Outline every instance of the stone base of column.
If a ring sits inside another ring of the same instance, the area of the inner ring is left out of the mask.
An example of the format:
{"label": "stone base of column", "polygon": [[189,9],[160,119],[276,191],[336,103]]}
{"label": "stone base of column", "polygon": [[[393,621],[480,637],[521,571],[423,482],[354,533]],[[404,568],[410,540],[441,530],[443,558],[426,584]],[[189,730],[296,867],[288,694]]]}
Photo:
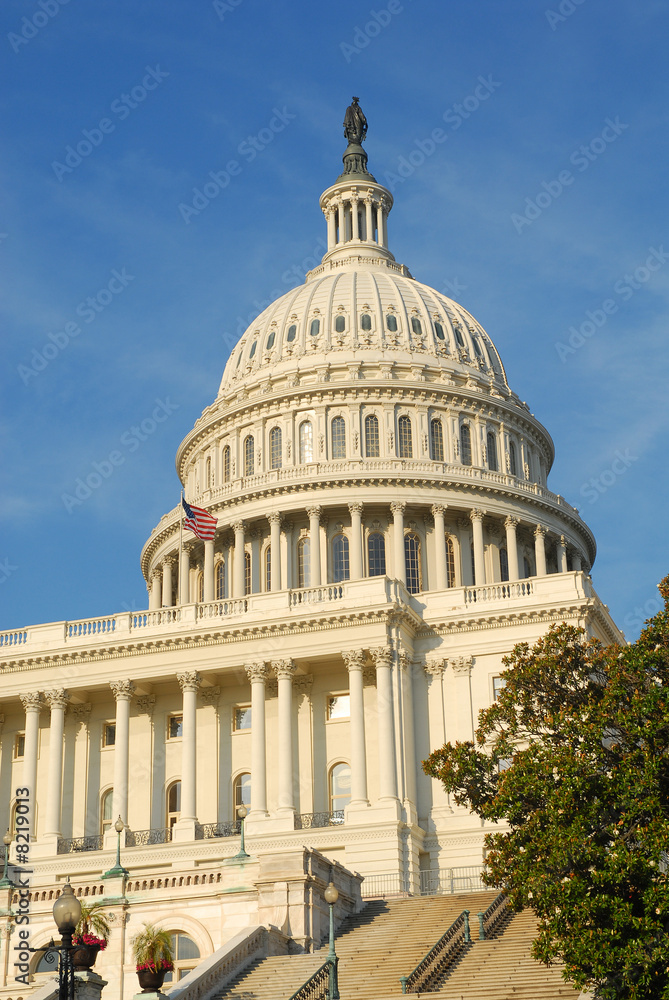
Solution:
{"label": "stone base of column", "polygon": [[161,991],[142,992],[138,993],[133,996],[133,1000],[169,1000],[169,996]]}
{"label": "stone base of column", "polygon": [[247,836],[251,835],[264,835],[272,833],[285,832],[292,832],[294,829],[294,812],[289,814],[274,816],[260,814],[256,815],[250,813],[245,821],[245,833]]}
{"label": "stone base of column", "polygon": [[172,842],[183,842],[194,841],[196,837],[197,819],[179,819],[172,828]]}
{"label": "stone base of column", "polygon": [[449,829],[454,815],[454,810],[448,805],[432,806],[426,828],[426,832],[433,833],[442,830]]}
{"label": "stone base of column", "polygon": [[350,803],[345,809],[345,826],[363,825],[369,823],[372,812],[369,801],[355,801]]}
{"label": "stone base of column", "polygon": [[119,876],[115,875],[106,879],[103,873],[102,877],[104,880],[105,891],[104,898],[105,905],[118,905],[126,902],[125,893],[125,876]]}
{"label": "stone base of column", "polygon": [[58,852],[58,844],[59,836],[56,834],[44,834],[32,843],[30,849],[30,860],[37,860],[56,856]]}
{"label": "stone base of column", "polygon": [[108,982],[92,970],[87,970],[74,973],[75,983],[75,994],[78,1000],[100,1000],[103,988],[107,986]]}
{"label": "stone base of column", "polygon": [[[107,830],[106,830],[103,836],[103,850],[116,852],[118,840],[118,836],[113,827]],[[123,851],[125,843],[124,834],[124,830],[121,834],[121,851]],[[108,867],[111,868],[113,863],[112,861]]]}
{"label": "stone base of column", "polygon": [[371,806],[367,814],[368,818],[368,822],[378,822],[399,821],[402,817],[402,808],[398,799],[394,798],[388,798],[384,799],[380,799]]}

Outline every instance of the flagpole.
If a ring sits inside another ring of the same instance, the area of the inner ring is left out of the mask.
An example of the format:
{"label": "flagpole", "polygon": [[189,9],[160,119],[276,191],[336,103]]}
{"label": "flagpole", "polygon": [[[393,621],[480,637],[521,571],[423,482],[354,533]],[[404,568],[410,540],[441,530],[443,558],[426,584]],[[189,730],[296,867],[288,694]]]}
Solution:
{"label": "flagpole", "polygon": [[181,489],[181,496],[179,505],[180,515],[180,529],[179,552],[179,561],[178,565],[179,581],[179,606],[183,606],[183,591],[182,568],[183,563],[182,556],[183,526],[183,486]]}

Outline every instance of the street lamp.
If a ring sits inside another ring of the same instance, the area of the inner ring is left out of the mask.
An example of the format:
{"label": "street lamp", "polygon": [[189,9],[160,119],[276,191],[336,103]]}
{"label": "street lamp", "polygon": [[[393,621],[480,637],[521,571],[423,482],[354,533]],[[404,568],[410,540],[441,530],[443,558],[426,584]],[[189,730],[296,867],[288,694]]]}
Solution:
{"label": "street lamp", "polygon": [[9,847],[12,841],[12,837],[9,828],[3,838],[3,842],[5,847],[4,868],[2,879],[0,879],[0,889],[14,887],[14,883],[8,878]]}
{"label": "street lamp", "polygon": [[237,814],[241,822],[241,832],[240,851],[230,860],[243,860],[249,858],[250,856],[245,849],[245,819],[248,814],[246,806],[242,803],[237,809]]}
{"label": "street lamp", "polygon": [[334,905],[338,902],[339,893],[331,880],[324,891],[324,898],[329,907],[329,949],[327,959],[329,966],[329,978],[327,994],[328,1000],[339,1000],[340,997],[338,989],[338,975],[337,971],[338,961],[335,951],[334,914]]}
{"label": "street lamp", "polygon": [[59,972],[59,1000],[74,1000],[74,973],[72,963],[72,937],[81,916],[81,903],[74,895],[71,885],[68,880],[63,888],[53,907],[53,916],[61,938]]}
{"label": "street lamp", "polygon": [[102,879],[117,877],[128,877],[129,871],[121,865],[120,852],[120,847],[121,833],[125,830],[125,825],[120,815],[114,825],[114,828],[117,834],[117,849],[115,865],[109,870],[102,875]]}

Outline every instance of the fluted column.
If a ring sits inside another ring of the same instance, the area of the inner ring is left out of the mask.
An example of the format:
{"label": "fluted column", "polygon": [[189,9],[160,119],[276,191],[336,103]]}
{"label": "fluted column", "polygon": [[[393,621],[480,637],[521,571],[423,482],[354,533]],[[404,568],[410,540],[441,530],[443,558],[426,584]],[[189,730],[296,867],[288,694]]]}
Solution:
{"label": "fluted column", "polygon": [[[278,769],[279,773],[278,804],[281,813],[294,812],[293,739],[293,677],[296,667],[292,659],[285,659],[270,662],[278,680]],[[252,713],[252,727],[254,724],[254,717]],[[252,778],[252,794],[253,792],[253,776]]]}
{"label": "fluted column", "polygon": [[406,502],[394,502],[390,504],[390,508],[393,515],[393,542],[394,564],[394,577],[406,586],[406,569],[404,539],[404,513],[406,506]]}
{"label": "fluted column", "polygon": [[373,241],[374,237],[374,228],[372,210],[373,201],[371,197],[365,197],[366,221],[366,237],[367,241]]}
{"label": "fluted column", "polygon": [[566,539],[564,535],[561,535],[558,542],[557,549],[557,555],[558,571],[562,573],[568,572]]}
{"label": "fluted column", "polygon": [[281,555],[281,526],[282,518],[280,512],[273,512],[268,515],[268,519],[270,526],[270,553],[271,591],[278,591],[282,589],[283,574]]}
{"label": "fluted column", "polygon": [[197,692],[202,678],[196,670],[177,674],[177,679],[182,691],[183,703],[182,748],[181,801],[181,813],[179,822],[193,823],[197,821],[196,804],[196,722]]}
{"label": "fluted column", "polygon": [[205,540],[204,545],[203,585],[203,602],[208,603],[213,601],[215,592],[214,583],[214,565],[215,541],[213,540]]}
{"label": "fluted column", "polygon": [[[427,659],[424,669],[427,677],[428,689],[428,710],[429,746],[440,748],[446,743],[446,712],[444,702],[443,676],[448,662],[444,657],[437,655]],[[442,808],[449,808],[448,796],[440,780],[431,779],[433,806]]]}
{"label": "fluted column", "polygon": [[520,578],[517,539],[517,527],[520,519],[509,516],[505,520],[506,542],[508,565],[509,581],[516,581]]}
{"label": "fluted column", "polygon": [[265,720],[265,687],[268,669],[262,661],[245,665],[245,669],[251,683],[252,718],[251,723],[252,732],[251,749],[251,807],[250,814],[251,818],[259,818],[267,815],[266,779],[266,743]]}
{"label": "fluted column", "polygon": [[388,248],[387,219],[389,208],[389,204],[387,199],[384,196],[381,200],[381,223],[379,237],[379,241],[384,248]]}
{"label": "fluted column", "polygon": [[116,721],[114,752],[114,775],[112,816],[120,817],[126,826],[128,822],[128,774],[129,752],[129,723],[130,705],[135,686],[130,680],[110,681],[110,685],[116,700]]}
{"label": "fluted column", "polygon": [[362,502],[353,502],[348,504],[351,520],[350,576],[350,580],[358,580],[362,578],[363,574],[362,533],[362,525],[361,521],[363,508]]}
{"label": "fluted column", "polygon": [[179,567],[179,599],[181,604],[190,604],[190,568],[191,546],[188,544],[184,544],[181,551]]}
{"label": "fluted column", "polygon": [[322,581],[321,574],[320,529],[320,517],[323,509],[319,506],[313,506],[307,509],[308,517],[309,515],[310,549],[310,565],[311,587],[319,587]]}
{"label": "fluted column", "polygon": [[335,212],[334,208],[331,205],[326,212],[328,239],[328,251],[334,248],[336,244],[336,235]]}
{"label": "fluted column", "polygon": [[35,812],[39,727],[39,715],[42,705],[42,697],[37,691],[19,695],[26,713],[25,726],[24,754],[22,781],[23,788],[27,789],[27,795],[21,797],[28,800],[28,827],[31,838],[35,836]]}
{"label": "fluted column", "polygon": [[154,569],[151,575],[150,579],[149,610],[160,610],[162,601],[162,575],[160,569]]}
{"label": "fluted column", "polygon": [[444,516],[445,506],[440,504],[434,504],[431,509],[434,518],[435,534],[436,590],[442,590],[447,588],[447,573],[446,550],[445,525]]}
{"label": "fluted column", "polygon": [[404,773],[405,797],[415,810],[417,806],[416,761],[415,727],[414,722],[413,661],[408,651],[401,651],[399,655],[400,679],[403,707],[404,749]]}
{"label": "fluted column", "polygon": [[352,229],[352,240],[359,240],[360,236],[359,231],[359,226],[358,207],[359,203],[357,197],[353,197],[351,201]]}
{"label": "fluted column", "polygon": [[545,576],[547,571],[546,566],[545,540],[546,528],[541,525],[537,525],[534,532],[535,542],[535,550],[536,576]]}
{"label": "fluted column", "polygon": [[233,523],[232,526],[234,533],[234,558],[232,598],[243,598],[245,594],[245,572],[244,549],[244,522],[240,520]]}
{"label": "fluted column", "polygon": [[62,688],[45,692],[45,697],[50,707],[50,723],[47,798],[45,824],[44,832],[46,836],[60,836],[61,830],[61,817],[63,750],[64,722],[65,714],[69,693]]}
{"label": "fluted column", "polygon": [[483,535],[483,524],[484,512],[480,510],[473,510],[469,513],[472,524],[474,554],[475,580],[475,585],[482,585],[486,583],[485,574],[485,561]]}
{"label": "fluted column", "polygon": [[162,607],[172,607],[173,568],[174,560],[174,556],[166,556],[163,560],[162,587]]}
{"label": "fluted column", "polygon": [[397,779],[395,761],[394,737],[393,699],[391,669],[392,665],[392,651],[389,646],[369,650],[376,664],[379,776],[379,799],[397,799]]}
{"label": "fluted column", "polygon": [[580,572],[582,569],[582,560],[581,553],[575,549],[572,553],[572,565],[574,570]]}
{"label": "fluted column", "polygon": [[363,650],[351,650],[342,654],[349,676],[350,710],[351,787],[351,805],[362,806],[368,805],[366,746],[363,689],[365,656]]}

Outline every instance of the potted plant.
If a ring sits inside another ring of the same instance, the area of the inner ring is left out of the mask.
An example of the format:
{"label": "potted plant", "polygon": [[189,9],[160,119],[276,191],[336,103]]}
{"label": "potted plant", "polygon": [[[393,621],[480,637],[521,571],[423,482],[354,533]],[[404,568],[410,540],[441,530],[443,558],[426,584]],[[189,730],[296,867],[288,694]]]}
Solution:
{"label": "potted plant", "polygon": [[104,904],[99,902],[89,904],[80,899],[81,907],[81,915],[74,932],[72,940],[73,947],[72,960],[75,970],[83,970],[90,969],[95,962],[98,953],[106,948],[110,934],[110,928],[107,916],[102,912]]}
{"label": "potted plant", "polygon": [[132,939],[131,943],[141,992],[147,993],[161,990],[166,973],[174,969],[174,957],[171,936],[168,932],[150,923],[144,922],[144,929],[138,932]]}

